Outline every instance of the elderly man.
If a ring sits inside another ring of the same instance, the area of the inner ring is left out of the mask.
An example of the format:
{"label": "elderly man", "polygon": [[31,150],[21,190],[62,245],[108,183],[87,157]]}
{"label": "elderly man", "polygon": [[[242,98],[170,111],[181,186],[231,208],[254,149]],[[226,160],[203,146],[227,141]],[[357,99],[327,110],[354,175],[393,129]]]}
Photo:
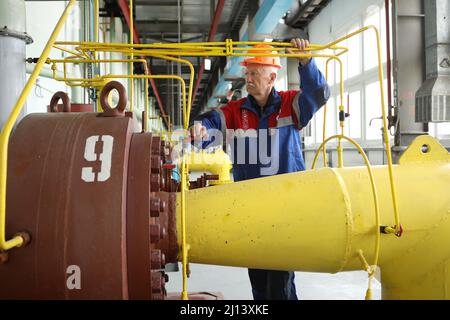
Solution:
{"label": "elderly man", "polygon": [[[277,71],[282,67],[278,57],[267,57],[255,56],[244,60],[241,64],[246,67],[245,77],[248,96],[242,99],[230,102],[224,106],[199,116],[190,130],[191,137],[196,141],[202,141],[202,148],[213,142],[208,140],[213,136],[212,129],[220,130],[223,134],[225,143],[234,142],[232,154],[234,182],[257,178],[265,176],[295,172],[305,170],[305,165],[301,148],[300,130],[308,124],[314,114],[325,104],[329,97],[329,88],[323,76],[312,58],[298,58],[299,64],[298,71],[301,79],[300,90],[277,92],[274,88],[277,77]],[[285,300],[297,300],[296,290],[294,280],[294,272],[248,269],[254,300],[261,300],[272,299]],[[293,49],[288,49],[287,53],[302,53],[310,45],[307,40],[295,38],[291,40]],[[257,45],[252,52],[265,53],[270,53],[272,46],[268,45]],[[272,201],[276,201],[275,193]],[[293,48],[300,49],[295,52]]]}

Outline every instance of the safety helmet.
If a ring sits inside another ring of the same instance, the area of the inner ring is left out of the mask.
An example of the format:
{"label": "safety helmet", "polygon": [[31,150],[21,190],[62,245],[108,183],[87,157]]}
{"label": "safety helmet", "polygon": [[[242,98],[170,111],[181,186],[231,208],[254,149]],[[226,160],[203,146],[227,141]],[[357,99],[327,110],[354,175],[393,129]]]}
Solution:
{"label": "safety helmet", "polygon": [[[247,58],[241,62],[240,61],[240,65],[247,67],[250,64],[257,64],[275,67],[280,69],[283,67],[280,63],[280,59],[279,57],[267,56],[254,56],[256,57],[251,57]],[[250,49],[249,48],[248,53],[252,53],[269,54],[274,52],[270,50],[265,51],[261,50],[254,50]],[[253,46],[253,48],[262,48],[273,49],[273,46],[266,44],[258,44]]]}

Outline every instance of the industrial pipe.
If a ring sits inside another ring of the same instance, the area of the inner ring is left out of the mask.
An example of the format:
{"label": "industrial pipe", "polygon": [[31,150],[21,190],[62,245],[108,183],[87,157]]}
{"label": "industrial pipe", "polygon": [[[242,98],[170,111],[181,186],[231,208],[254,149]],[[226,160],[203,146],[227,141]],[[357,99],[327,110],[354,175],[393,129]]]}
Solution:
{"label": "industrial pipe", "polygon": [[[189,246],[189,261],[193,263],[234,266],[264,269],[335,273],[343,271],[359,270],[364,267],[359,254],[361,249],[368,261],[373,261],[376,221],[369,177],[365,168],[349,168],[337,169],[325,168],[318,170],[282,175],[189,191],[186,195],[188,205],[186,214],[187,242]],[[450,154],[433,138],[424,135],[414,141],[394,168],[403,223],[406,232],[401,239],[391,235],[381,235],[381,250],[379,259],[383,299],[450,299],[450,277],[448,277],[450,249],[446,245],[450,232],[450,200],[448,193],[450,186]],[[380,201],[381,225],[390,225],[394,224],[387,166],[380,166],[373,169]]]}

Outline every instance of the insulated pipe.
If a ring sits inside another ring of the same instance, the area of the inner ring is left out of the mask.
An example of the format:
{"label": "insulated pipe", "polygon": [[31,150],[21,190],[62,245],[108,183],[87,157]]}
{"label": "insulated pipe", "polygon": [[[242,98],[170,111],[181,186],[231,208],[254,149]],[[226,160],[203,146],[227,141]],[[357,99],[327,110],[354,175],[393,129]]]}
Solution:
{"label": "insulated pipe", "polygon": [[[287,174],[194,190],[187,192],[186,223],[190,262],[197,263],[266,269],[332,273],[363,269],[363,264],[358,254],[361,249],[367,261],[373,261],[375,242],[375,216],[371,188],[366,168],[349,168],[337,169],[325,168],[318,170]],[[450,249],[447,245],[450,232],[450,200],[448,193],[450,186],[450,154],[433,138],[424,136],[416,139],[400,160],[400,164],[394,167],[405,234],[400,238],[390,235],[381,234],[381,248],[379,263],[381,269],[382,299],[450,299],[450,259]],[[389,177],[386,166],[380,166],[373,169],[380,202],[381,225],[392,225],[394,221],[389,186]],[[179,198],[177,206],[179,216]]]}

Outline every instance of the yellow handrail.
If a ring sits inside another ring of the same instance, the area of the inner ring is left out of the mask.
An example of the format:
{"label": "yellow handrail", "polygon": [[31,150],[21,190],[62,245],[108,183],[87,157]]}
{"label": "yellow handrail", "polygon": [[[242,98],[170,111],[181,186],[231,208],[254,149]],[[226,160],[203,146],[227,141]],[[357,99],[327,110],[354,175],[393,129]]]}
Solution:
{"label": "yellow handrail", "polygon": [[0,135],[0,217],[0,250],[9,250],[15,247],[19,247],[23,244],[24,240],[21,236],[17,236],[10,240],[6,241],[5,233],[6,207],[6,194],[7,172],[8,148],[8,143],[11,131],[21,111],[26,99],[36,80],[48,57],[51,49],[62,27],[73,7],[76,1],[74,0],[70,0],[54,29],[33,71],[30,76],[3,129]]}
{"label": "yellow handrail", "polygon": [[83,55],[78,52],[73,51],[63,47],[57,45],[53,45],[53,48],[60,50],[64,52],[69,53],[80,58],[84,59],[87,57]]}

